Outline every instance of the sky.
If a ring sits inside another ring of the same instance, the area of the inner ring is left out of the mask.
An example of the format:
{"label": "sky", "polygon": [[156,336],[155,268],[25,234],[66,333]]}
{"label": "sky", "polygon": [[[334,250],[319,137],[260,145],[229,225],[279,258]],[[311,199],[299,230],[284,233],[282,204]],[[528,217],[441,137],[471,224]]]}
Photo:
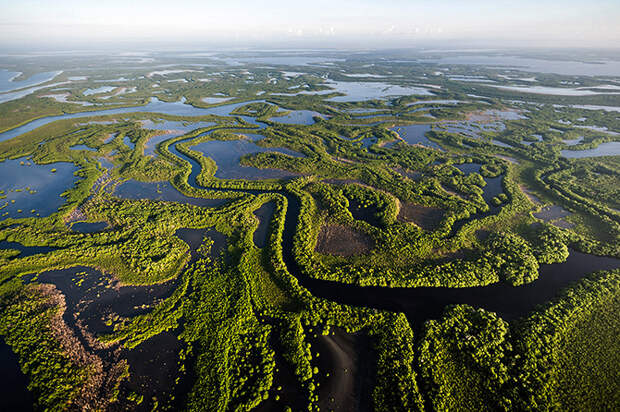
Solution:
{"label": "sky", "polygon": [[211,0],[0,0],[0,48],[55,49],[112,45],[203,45],[211,47],[294,46],[332,48],[345,47],[367,48],[388,47],[413,47],[431,44],[466,46],[557,47],[620,47],[620,0],[513,0],[356,0],[271,1]]}

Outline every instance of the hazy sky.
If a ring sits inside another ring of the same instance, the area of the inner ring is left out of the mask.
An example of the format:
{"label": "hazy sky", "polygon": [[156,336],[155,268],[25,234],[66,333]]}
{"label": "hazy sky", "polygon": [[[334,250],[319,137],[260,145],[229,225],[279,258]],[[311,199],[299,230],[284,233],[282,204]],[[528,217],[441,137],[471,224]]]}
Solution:
{"label": "hazy sky", "polygon": [[0,0],[0,47],[82,47],[117,43],[132,44],[197,44],[230,46],[275,45],[295,45],[331,47],[398,47],[437,43],[466,45],[557,46],[620,47],[620,0],[492,0],[357,0],[269,1],[207,0]]}

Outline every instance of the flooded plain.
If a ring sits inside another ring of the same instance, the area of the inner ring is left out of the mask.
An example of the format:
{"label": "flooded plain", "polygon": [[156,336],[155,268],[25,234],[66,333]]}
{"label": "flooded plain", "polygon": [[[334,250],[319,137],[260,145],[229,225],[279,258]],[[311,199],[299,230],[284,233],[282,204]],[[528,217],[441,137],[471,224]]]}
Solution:
{"label": "flooded plain", "polygon": [[43,165],[36,164],[25,157],[18,159],[0,162],[0,204],[0,220],[7,218],[20,218],[37,216],[45,217],[55,212],[66,202],[61,195],[73,186],[78,179],[74,174],[78,169],[74,164],[62,162]]}
{"label": "flooded plain", "polygon": [[225,141],[215,140],[199,143],[193,146],[192,149],[201,152],[206,156],[214,160],[217,166],[215,177],[222,179],[248,179],[252,180],[281,178],[294,176],[298,174],[282,170],[270,169],[261,169],[253,167],[240,165],[240,161],[243,156],[258,153],[264,153],[268,152],[279,153],[294,157],[302,157],[303,155],[290,149],[280,148],[262,147],[247,139],[242,139],[238,140],[229,140]]}
{"label": "flooded plain", "polygon": [[562,150],[561,155],[565,157],[574,159],[591,157],[612,156],[616,156],[620,155],[620,142],[607,142],[599,144],[595,149],[577,150]]}
{"label": "flooded plain", "polygon": [[19,72],[14,72],[4,69],[0,69],[0,93],[2,93],[23,88],[35,86],[52,80],[57,76],[63,72],[61,71],[53,71],[34,74],[23,80],[15,80],[22,74]]}
{"label": "flooded plain", "polygon": [[427,132],[431,131],[431,124],[417,124],[415,125],[399,126],[391,128],[390,130],[396,132],[407,144],[414,145],[420,145],[439,150],[443,151],[440,145],[428,139],[425,135]]}

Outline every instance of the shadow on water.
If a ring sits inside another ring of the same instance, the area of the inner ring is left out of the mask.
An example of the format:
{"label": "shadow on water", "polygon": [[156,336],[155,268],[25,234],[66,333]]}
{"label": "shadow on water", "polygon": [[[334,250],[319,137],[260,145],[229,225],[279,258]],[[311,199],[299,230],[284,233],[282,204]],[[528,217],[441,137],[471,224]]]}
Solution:
{"label": "shadow on water", "polygon": [[0,241],[0,250],[16,250],[20,253],[14,257],[17,258],[21,258],[31,256],[38,254],[42,254],[50,252],[59,249],[55,247],[43,246],[25,246],[20,243],[16,242],[4,241]]}
{"label": "shadow on water", "polygon": [[118,185],[114,191],[114,195],[126,199],[145,199],[163,201],[167,201],[183,203],[201,207],[216,207],[221,206],[229,202],[229,199],[208,199],[195,197],[185,196],[167,181],[161,182],[141,182],[134,180],[129,180]]}
{"label": "shadow on water", "polygon": [[33,411],[34,398],[27,388],[28,382],[27,376],[23,374],[20,368],[17,355],[12,351],[10,346],[2,339],[0,339],[0,367],[0,410],[5,411]]}
{"label": "shadow on water", "polygon": [[45,217],[57,211],[66,201],[61,194],[72,187],[74,182],[78,179],[74,174],[78,169],[74,164],[66,162],[60,162],[42,165],[36,164],[24,157],[23,157],[15,160],[5,160],[0,163],[0,197],[6,197],[0,200],[0,220],[6,218],[25,218],[35,216]]}
{"label": "shadow on water", "polygon": [[270,222],[272,218],[275,211],[276,206],[275,202],[271,201],[265,203],[258,209],[253,214],[259,219],[259,224],[253,235],[253,240],[256,247],[261,248],[265,247],[267,245],[268,239]]}
{"label": "shadow on water", "polygon": [[81,233],[94,233],[102,231],[108,228],[108,223],[104,221],[98,222],[76,222],[71,225],[70,230]]}
{"label": "shadow on water", "polygon": [[[63,319],[74,332],[82,344],[110,363],[127,358],[130,370],[130,379],[122,385],[130,390],[145,395],[145,404],[149,404],[152,396],[159,396],[164,393],[177,392],[175,381],[178,375],[178,353],[184,344],[176,338],[174,331],[163,332],[152,337],[135,348],[131,349],[123,348],[120,353],[113,348],[91,347],[89,337],[110,333],[114,330],[112,324],[109,320],[121,317],[129,318],[150,312],[156,304],[171,296],[183,280],[181,275],[171,280],[158,284],[142,286],[122,286],[109,275],[93,268],[81,266],[44,272],[35,277],[30,275],[24,277],[24,282],[52,283],[64,296],[67,306]],[[226,245],[226,236],[212,229],[198,229],[180,228],[174,234],[189,245],[190,259],[185,268],[190,267],[200,256],[197,251],[206,236],[214,241],[211,251],[212,256],[219,255]]]}

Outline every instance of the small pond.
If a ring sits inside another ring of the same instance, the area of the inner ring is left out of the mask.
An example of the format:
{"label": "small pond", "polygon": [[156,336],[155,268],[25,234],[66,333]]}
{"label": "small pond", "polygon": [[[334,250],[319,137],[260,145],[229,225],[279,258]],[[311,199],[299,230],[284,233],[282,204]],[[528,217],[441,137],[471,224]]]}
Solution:
{"label": "small pond", "polygon": [[275,212],[276,208],[275,202],[271,201],[265,203],[258,209],[254,211],[254,215],[258,218],[259,224],[253,235],[253,239],[254,243],[258,248],[262,248],[266,246],[268,242],[269,228],[271,220]]}
{"label": "small pond", "polygon": [[468,174],[475,173],[479,173],[482,166],[482,164],[476,163],[462,163],[464,164],[454,165],[454,167],[455,167],[462,171],[463,173]]}
{"label": "small pond", "polygon": [[70,227],[71,230],[81,233],[94,233],[102,231],[108,228],[108,222],[77,222],[73,223]]}

